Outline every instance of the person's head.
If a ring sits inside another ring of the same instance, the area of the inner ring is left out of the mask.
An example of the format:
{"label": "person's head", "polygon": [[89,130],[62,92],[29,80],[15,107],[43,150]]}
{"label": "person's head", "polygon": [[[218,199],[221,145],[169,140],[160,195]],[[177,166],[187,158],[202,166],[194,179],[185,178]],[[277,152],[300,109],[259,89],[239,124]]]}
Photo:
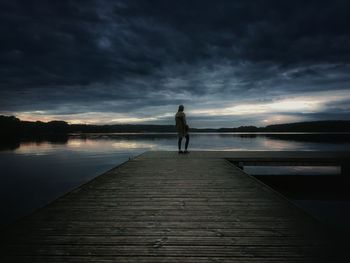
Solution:
{"label": "person's head", "polygon": [[178,111],[182,111],[180,112],[184,111],[184,106],[183,105],[179,105]]}

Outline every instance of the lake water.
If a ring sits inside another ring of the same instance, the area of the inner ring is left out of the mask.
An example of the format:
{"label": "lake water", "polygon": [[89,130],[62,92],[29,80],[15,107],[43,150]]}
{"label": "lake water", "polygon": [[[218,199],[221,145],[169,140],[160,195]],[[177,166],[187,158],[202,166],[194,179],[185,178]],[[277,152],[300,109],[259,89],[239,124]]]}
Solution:
{"label": "lake water", "polygon": [[[47,140],[4,142],[0,145],[0,161],[1,173],[0,196],[1,216],[0,224],[4,225],[32,212],[67,192],[121,163],[146,151],[155,150],[176,150],[176,134],[98,134],[82,135],[75,134],[62,138],[51,138]],[[281,134],[277,133],[271,134],[253,134],[249,133],[231,134],[225,133],[221,134],[215,133],[206,134],[200,133],[191,135],[190,150],[220,150],[229,151],[252,150],[266,150],[273,151],[282,150],[305,151],[313,150],[330,151],[341,151],[350,149],[350,134],[309,134],[301,133]],[[341,212],[343,220],[350,220],[350,207],[348,201],[341,200],[337,203],[329,204],[328,200],[310,204],[309,200],[295,200],[317,217],[327,221],[334,221],[327,211],[337,210],[337,217]]]}

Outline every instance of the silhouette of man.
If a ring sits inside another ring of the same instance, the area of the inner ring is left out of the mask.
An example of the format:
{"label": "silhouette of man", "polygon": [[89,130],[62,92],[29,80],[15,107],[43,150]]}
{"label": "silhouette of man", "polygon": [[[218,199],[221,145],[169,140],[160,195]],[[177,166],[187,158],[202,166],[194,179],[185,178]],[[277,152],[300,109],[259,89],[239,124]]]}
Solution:
{"label": "silhouette of man", "polygon": [[[182,105],[180,105],[176,114],[175,117],[176,126],[178,134],[178,153],[180,154],[185,153],[189,153],[189,151],[187,150],[189,142],[189,137],[188,130],[189,132],[189,127],[186,122],[186,117],[184,111],[184,106]],[[186,139],[185,145],[185,149],[184,153],[181,149],[181,146],[183,137],[187,138]]]}

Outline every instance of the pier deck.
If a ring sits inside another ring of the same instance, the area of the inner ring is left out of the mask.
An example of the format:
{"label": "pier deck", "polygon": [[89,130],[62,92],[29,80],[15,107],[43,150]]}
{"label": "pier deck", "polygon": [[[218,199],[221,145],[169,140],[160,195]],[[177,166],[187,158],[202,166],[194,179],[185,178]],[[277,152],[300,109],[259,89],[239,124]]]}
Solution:
{"label": "pier deck", "polygon": [[[179,155],[174,152],[147,152],[111,170],[74,190],[27,217],[10,226],[1,236],[1,262],[244,262],[320,262],[320,251],[324,245],[323,228],[312,218],[271,189],[245,173],[226,159],[264,157],[281,157],[284,153],[250,152],[194,152],[187,155]],[[302,153],[310,157],[321,158],[318,154]],[[298,158],[291,153],[287,153],[288,158]]]}

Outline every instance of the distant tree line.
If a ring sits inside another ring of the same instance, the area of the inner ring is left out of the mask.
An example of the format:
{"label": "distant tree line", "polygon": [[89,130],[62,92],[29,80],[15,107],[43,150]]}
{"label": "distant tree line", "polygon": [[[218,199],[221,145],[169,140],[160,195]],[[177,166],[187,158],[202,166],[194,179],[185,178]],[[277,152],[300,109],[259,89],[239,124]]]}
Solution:
{"label": "distant tree line", "polygon": [[327,120],[325,121],[320,121],[302,122],[282,124],[269,125],[265,127],[246,126],[242,126],[237,128],[232,128],[231,131],[234,132],[350,132],[350,121],[340,120]]}
{"label": "distant tree line", "polygon": [[[18,136],[25,137],[46,135],[59,135],[71,133],[121,133],[126,132],[131,133],[164,132],[176,132],[175,125],[151,125],[137,124],[133,125],[129,124],[101,125],[69,124],[64,121],[56,121],[44,122],[38,121],[34,122],[28,121],[22,121],[14,116],[4,116],[0,115],[0,135],[8,137],[9,136],[17,137]],[[304,122],[283,124],[271,125],[264,127],[246,126],[242,126],[235,128],[203,129],[191,128],[190,131],[195,132],[350,132],[350,121],[324,121]]]}
{"label": "distant tree line", "polygon": [[4,116],[0,115],[0,135],[8,135],[15,136],[22,135],[26,136],[33,135],[61,134],[76,133],[117,133],[128,132],[132,133],[149,132],[175,132],[175,125],[132,125],[128,124],[104,125],[69,124],[64,121],[56,121],[44,122],[38,121],[34,122],[28,121],[22,121],[14,116]]}
{"label": "distant tree line", "polygon": [[63,121],[56,121],[44,122],[38,121],[34,122],[28,121],[23,121],[13,116],[0,116],[0,134],[4,135],[9,135],[16,136],[20,135],[43,134],[58,133],[65,134],[70,132],[70,126],[67,122]]}

